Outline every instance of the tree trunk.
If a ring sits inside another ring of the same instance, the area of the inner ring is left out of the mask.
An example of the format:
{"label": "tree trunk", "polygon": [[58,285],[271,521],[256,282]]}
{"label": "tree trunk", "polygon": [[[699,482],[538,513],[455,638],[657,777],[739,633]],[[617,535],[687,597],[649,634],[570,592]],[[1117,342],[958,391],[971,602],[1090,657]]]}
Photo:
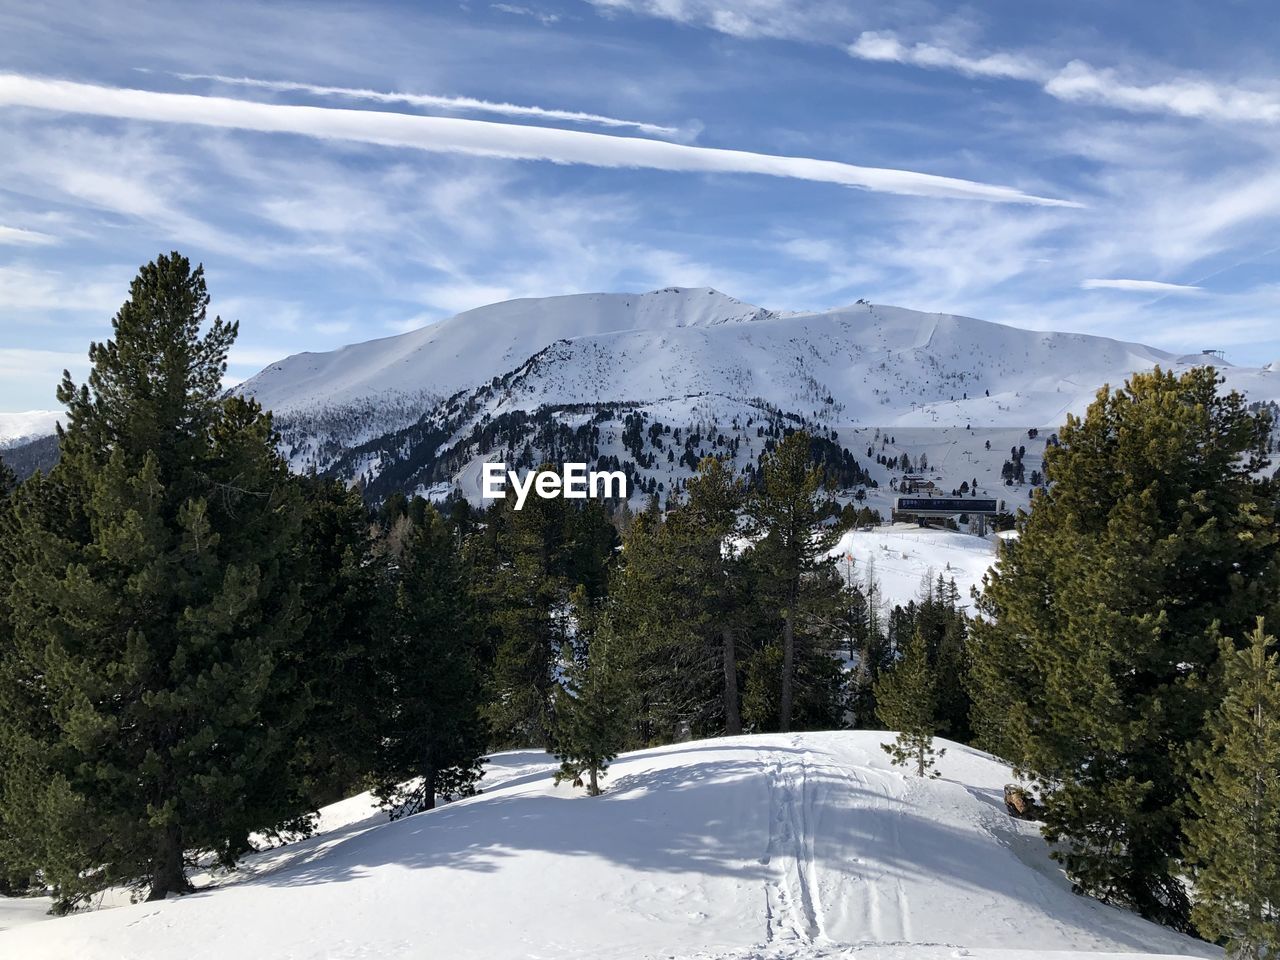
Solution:
{"label": "tree trunk", "polygon": [[423,800],[421,806],[421,810],[425,811],[434,809],[436,797],[436,768],[429,756],[424,760],[423,771]]}
{"label": "tree trunk", "polygon": [[151,868],[151,887],[146,901],[156,901],[165,899],[170,893],[187,893],[192,889],[185,876],[184,861],[184,848],[181,827],[175,824],[170,824],[164,828],[157,839],[157,847]]}
{"label": "tree trunk", "polygon": [[724,682],[724,702],[726,729],[726,735],[738,735],[742,733],[742,726],[739,705],[736,657],[736,643],[731,629],[726,625],[722,631]]}
{"label": "tree trunk", "polygon": [[796,599],[796,589],[793,583],[790,593],[789,603],[784,617],[783,634],[783,672],[781,690],[780,715],[780,731],[785,733],[790,731],[793,705],[794,642],[794,623]]}
{"label": "tree trunk", "polygon": [[601,792],[598,783],[598,769],[594,764],[589,767],[589,783],[588,792],[591,797],[599,796]]}

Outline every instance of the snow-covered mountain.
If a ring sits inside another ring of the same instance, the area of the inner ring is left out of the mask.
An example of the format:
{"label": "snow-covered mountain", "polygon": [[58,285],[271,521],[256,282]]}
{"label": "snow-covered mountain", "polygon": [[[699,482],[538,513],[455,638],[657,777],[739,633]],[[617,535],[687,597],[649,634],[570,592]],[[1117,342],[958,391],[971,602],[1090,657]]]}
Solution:
{"label": "snow-covered mountain", "polygon": [[[632,473],[640,494],[676,489],[703,453],[727,454],[748,468],[782,427],[804,424],[859,465],[872,502],[887,501],[889,483],[910,460],[911,470],[936,476],[940,488],[968,485],[1024,503],[1026,486],[1006,487],[1001,473],[1012,448],[1027,447],[1023,460],[1027,476],[1038,468],[1044,444],[1070,413],[1082,414],[1100,386],[1156,366],[1180,368],[1212,360],[1206,355],[1180,356],[1143,345],[1088,335],[1030,331],[963,317],[865,303],[823,312],[783,313],[761,309],[707,288],[668,288],[643,294],[593,294],[506,302],[472,310],[423,329],[322,354],[301,354],[273,364],[238,388],[275,411],[294,468],[329,470],[368,482],[374,497],[398,489],[439,494],[455,486],[477,497],[480,462],[496,458],[524,468],[542,460],[575,459],[621,465]],[[1280,375],[1273,370],[1241,368],[1215,360],[1230,386],[1264,402],[1280,398]]]}
{"label": "snow-covered mountain", "polygon": [[592,294],[507,301],[467,311],[442,322],[396,336],[354,344],[326,353],[302,353],[270,365],[240,387],[280,415],[362,403],[374,399],[410,397],[446,397],[515,368],[549,344],[564,338],[608,335],[631,331],[660,331],[687,327],[704,328],[765,318],[772,314],[709,289],[667,289],[644,294]]}
{"label": "snow-covered mountain", "polygon": [[[943,491],[966,487],[1005,499],[1011,508],[1025,503],[1046,444],[1069,413],[1082,414],[1102,384],[1118,384],[1135,371],[1215,363],[1231,387],[1260,403],[1280,401],[1280,368],[1239,368],[1206,354],[1181,355],[1098,336],[1033,331],[962,317],[865,303],[822,312],[790,313],[762,309],[707,288],[670,288],[639,294],[591,294],[511,301],[478,308],[418,330],[322,353],[300,353],[272,364],[236,388],[274,411],[292,467],[363,479],[373,500],[396,490],[440,496],[455,488],[478,500],[481,463],[500,459],[519,469],[547,461],[579,460],[629,472],[635,497],[678,490],[703,454],[729,456],[740,470],[750,470],[783,429],[802,425],[821,438],[829,460],[840,460],[845,488],[887,514],[893,481],[907,470],[926,475]],[[53,413],[0,416],[0,441],[52,430]],[[55,451],[11,448],[17,467],[45,465]],[[1005,462],[1018,450],[1026,483],[1005,484]]]}
{"label": "snow-covered mountain", "polygon": [[551,782],[555,760],[529,751],[493,757],[480,795],[393,823],[373,810],[367,794],[326,809],[320,836],[251,857],[237,874],[199,895],[51,919],[0,932],[0,956],[39,960],[151,960],[253,957],[259,960],[440,957],[461,960],[682,958],[686,960],[809,960],[863,957],[884,960],[1004,960],[1220,956],[1219,949],[1072,892],[1034,824],[1009,818],[1000,799],[1011,771],[986,753],[949,743],[936,780],[918,778],[891,766],[879,745],[892,734],[856,731],[738,737],[679,744],[624,755],[611,766],[599,799]]}
{"label": "snow-covered mountain", "polygon": [[0,450],[29,442],[33,440],[53,434],[57,422],[62,416],[61,411],[47,411],[40,410],[10,413],[0,412]]}

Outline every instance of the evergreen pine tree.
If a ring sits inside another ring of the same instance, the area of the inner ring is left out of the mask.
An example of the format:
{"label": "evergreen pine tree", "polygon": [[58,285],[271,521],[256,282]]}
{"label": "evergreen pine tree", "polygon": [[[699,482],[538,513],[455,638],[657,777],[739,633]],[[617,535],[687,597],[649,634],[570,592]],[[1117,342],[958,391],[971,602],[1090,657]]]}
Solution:
{"label": "evergreen pine tree", "polygon": [[486,717],[496,744],[507,746],[554,745],[554,698],[557,663],[572,631],[571,596],[580,584],[593,602],[606,594],[617,535],[600,503],[530,496],[520,511],[515,510],[512,496],[496,502],[486,515],[483,529],[467,540],[468,585],[484,627],[480,642],[489,666]]}
{"label": "evergreen pine tree", "polygon": [[[818,593],[827,604],[839,607],[840,585],[832,562],[825,554],[835,540],[834,533],[821,527],[825,515],[821,505],[822,476],[810,457],[810,437],[804,430],[788,434],[763,461],[761,486],[748,504],[754,531],[762,537],[752,552],[761,574],[759,585],[776,602],[780,616],[778,727],[783,733],[791,730],[794,712],[797,653],[797,628],[803,616],[806,582],[821,570],[830,575],[821,581],[829,588]],[[832,616],[833,609],[826,609],[823,615]]]}
{"label": "evergreen pine tree", "polygon": [[376,730],[375,793],[396,817],[434,808],[436,797],[470,794],[479,776],[487,735],[479,714],[481,688],[464,576],[454,530],[433,507],[426,506],[419,523],[404,515],[401,522],[407,525],[394,560],[394,603],[388,626],[389,640],[377,657],[380,722]]}
{"label": "evergreen pine tree", "polygon": [[631,522],[612,592],[617,632],[624,637],[637,684],[647,692],[638,715],[650,734],[662,739],[677,736],[685,725],[694,736],[742,733],[738,656],[739,634],[744,630],[747,599],[740,555],[728,543],[742,499],[742,486],[725,463],[706,457],[689,483],[687,500],[666,515],[645,513]]}
{"label": "evergreen pine tree", "polygon": [[892,650],[882,625],[880,609],[880,593],[873,562],[867,565],[867,571],[861,583],[851,577],[846,579],[844,595],[847,603],[844,621],[850,644],[850,658],[854,665],[850,678],[849,709],[853,728],[858,729],[872,729],[878,726],[875,693],[875,684],[891,664]]}
{"label": "evergreen pine tree", "polygon": [[556,663],[569,634],[569,597],[573,587],[565,561],[570,549],[567,539],[567,500],[530,497],[520,511],[514,510],[513,497],[497,502],[489,513],[485,539],[492,543],[490,568],[472,565],[479,579],[475,582],[493,637],[494,650],[486,715],[497,744],[504,746],[551,746],[554,741],[553,699]]}
{"label": "evergreen pine tree", "polygon": [[[639,745],[674,740],[685,726],[696,735],[711,735],[723,731],[724,715],[720,707],[723,687],[718,630],[709,620],[701,597],[709,579],[704,552],[697,546],[706,539],[693,524],[679,520],[679,511],[666,518],[659,512],[644,511],[632,518],[611,592],[612,622],[625,650],[619,658],[631,672],[636,692],[634,738]],[[708,649],[707,638],[716,635],[715,651]]]}
{"label": "evergreen pine tree", "polygon": [[627,673],[622,667],[621,646],[607,620],[594,635],[584,656],[573,658],[566,670],[566,682],[557,695],[556,726],[556,754],[562,765],[554,778],[557,785],[566,780],[585,786],[589,796],[600,796],[599,780],[625,744],[627,711],[624,706],[630,690]]}
{"label": "evergreen pine tree", "polygon": [[369,693],[379,681],[376,667],[390,641],[390,602],[395,593],[386,557],[375,553],[374,526],[359,491],[339,481],[304,476],[295,480],[303,491],[305,516],[299,546],[303,570],[301,594],[305,609],[312,612],[299,659],[299,670],[314,702],[296,748],[296,760],[317,806],[330,803],[366,788],[362,782],[373,768],[381,711],[369,710]]}
{"label": "evergreen pine tree", "polygon": [[938,700],[938,675],[929,660],[927,644],[921,631],[917,630],[911,636],[898,662],[877,681],[875,689],[878,716],[888,729],[899,731],[893,743],[881,744],[895,765],[914,766],[916,775],[938,777],[938,772],[933,769],[937,759],[945,753],[945,749],[934,750],[933,735],[941,730],[937,716]]}
{"label": "evergreen pine tree", "polygon": [[1194,762],[1193,807],[1198,817],[1187,824],[1188,859],[1193,868],[1196,896],[1191,917],[1202,936],[1227,941],[1228,955],[1245,960],[1280,957],[1280,676],[1280,658],[1269,649],[1274,645],[1260,618],[1247,647],[1237,651],[1231,641],[1223,641],[1221,653],[1225,667],[1224,698],[1207,722],[1208,742]]}
{"label": "evergreen pine tree", "polygon": [[1047,836],[1062,843],[1056,854],[1083,892],[1130,904],[1146,917],[1186,929],[1190,907],[1178,866],[1189,790],[1185,758],[1205,737],[1204,718],[1214,704],[1219,651],[1208,630],[1217,621],[1227,635],[1243,635],[1258,612],[1274,613],[1280,592],[1274,481],[1259,479],[1268,428],[1266,417],[1250,413],[1239,395],[1218,393],[1219,378],[1211,368],[1195,368],[1179,377],[1164,371],[1135,375],[1121,391],[1102,390],[1082,421],[1072,416],[1045,457],[1049,484],[1018,523],[1020,537],[1004,546],[999,567],[989,575],[971,631],[973,716],[980,743],[1041,782]]}
{"label": "evergreen pine tree", "polygon": [[221,397],[226,354],[238,330],[219,319],[205,325],[208,300],[202,270],[175,253],[142,267],[113,323],[113,339],[91,346],[89,383],[78,387],[65,375],[58,397],[69,408],[57,467],[18,488],[9,538],[8,635],[0,659],[0,822],[67,902],[111,883],[145,884],[152,900],[189,889],[184,867],[188,850],[213,850],[228,864],[245,848],[250,832],[297,817],[309,807],[288,759],[310,703],[297,673],[298,642],[307,621],[299,602],[297,541],[302,512],[297,490],[275,448],[270,419],[248,400]]}
{"label": "evergreen pine tree", "polygon": [[711,647],[718,633],[723,690],[722,701],[726,735],[736,735],[742,732],[738,674],[737,635],[745,602],[740,565],[728,541],[737,526],[739,512],[744,502],[742,484],[734,475],[731,467],[719,459],[708,457],[700,463],[698,474],[689,480],[687,487],[688,499],[681,512],[682,520],[692,531],[703,573],[698,598],[704,634],[710,632]]}

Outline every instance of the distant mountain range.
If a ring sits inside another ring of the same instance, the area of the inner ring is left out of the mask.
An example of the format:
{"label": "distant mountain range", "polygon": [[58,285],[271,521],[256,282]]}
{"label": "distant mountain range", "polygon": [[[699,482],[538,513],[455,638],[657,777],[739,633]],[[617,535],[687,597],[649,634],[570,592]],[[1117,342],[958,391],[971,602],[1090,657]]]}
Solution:
{"label": "distant mountain range", "polygon": [[442,495],[456,485],[473,500],[479,494],[479,463],[494,458],[522,468],[545,461],[582,460],[628,470],[638,494],[676,490],[703,454],[728,455],[747,472],[783,428],[804,425],[820,438],[850,489],[863,488],[872,502],[884,501],[907,464],[949,490],[967,481],[1018,504],[1026,499],[1026,485],[1004,485],[1003,462],[1020,446],[1026,478],[1038,469],[1045,441],[1070,413],[1082,414],[1102,384],[1118,384],[1134,371],[1215,363],[1230,387],[1259,403],[1280,400],[1280,363],[1245,369],[1203,354],[1184,356],[1104,337],[1031,331],[969,318],[865,303],[811,314],[769,311],[706,288],[669,288],[641,294],[592,294],[511,301],[478,308],[412,332],[320,353],[300,353],[272,364],[236,388],[274,411],[292,467],[363,479],[372,500],[395,490]]}

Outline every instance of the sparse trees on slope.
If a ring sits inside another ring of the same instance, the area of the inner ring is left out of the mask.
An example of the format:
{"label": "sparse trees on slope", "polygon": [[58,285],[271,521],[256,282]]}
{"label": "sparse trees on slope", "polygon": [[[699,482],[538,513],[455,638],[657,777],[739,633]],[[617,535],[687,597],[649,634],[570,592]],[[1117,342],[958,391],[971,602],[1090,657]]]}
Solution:
{"label": "sparse trees on slope", "polygon": [[221,397],[226,357],[237,327],[216,319],[206,327],[207,296],[202,271],[175,253],[142,267],[113,323],[113,339],[92,346],[89,382],[78,388],[65,376],[58,398],[69,408],[60,461],[48,476],[22,485],[15,500],[10,547],[9,638],[0,656],[0,818],[66,899],[114,883],[146,883],[153,899],[189,889],[183,866],[189,849],[213,850],[229,863],[241,852],[250,832],[300,814],[308,808],[288,759],[308,706],[295,659],[306,618],[299,601],[296,545],[302,513],[296,489],[274,447],[270,419],[249,401]]}
{"label": "sparse trees on slope", "polygon": [[1039,778],[1044,788],[1046,833],[1064,844],[1058,856],[1084,892],[1129,903],[1149,918],[1186,928],[1190,904],[1177,871],[1189,790],[1185,755],[1205,738],[1204,717],[1214,703],[1218,649],[1208,630],[1217,621],[1228,635],[1243,636],[1257,612],[1273,613],[1279,596],[1274,483],[1257,479],[1267,434],[1266,418],[1250,414],[1237,394],[1219,394],[1215,371],[1198,367],[1179,377],[1165,371],[1135,375],[1123,390],[1102,390],[1082,421],[1072,417],[1045,457],[1050,484],[1019,524],[1020,538],[1006,545],[998,569],[990,575],[972,631],[974,718],[980,743]]}
{"label": "sparse trees on slope", "polygon": [[881,744],[896,765],[913,766],[917,776],[939,776],[933,765],[946,750],[934,750],[933,737],[941,728],[937,714],[938,702],[938,675],[930,661],[927,643],[921,630],[917,629],[911,636],[898,661],[876,682],[875,691],[878,716],[888,729],[899,731],[893,743]]}
{"label": "sparse trees on slope", "polygon": [[1191,916],[1202,936],[1227,941],[1229,956],[1249,960],[1280,956],[1280,661],[1271,649],[1274,644],[1260,619],[1245,648],[1236,650],[1230,641],[1223,641],[1221,654],[1225,664],[1224,698],[1207,722],[1208,741],[1194,761],[1193,807],[1198,817],[1187,825],[1188,859],[1192,866],[1197,897]]}

